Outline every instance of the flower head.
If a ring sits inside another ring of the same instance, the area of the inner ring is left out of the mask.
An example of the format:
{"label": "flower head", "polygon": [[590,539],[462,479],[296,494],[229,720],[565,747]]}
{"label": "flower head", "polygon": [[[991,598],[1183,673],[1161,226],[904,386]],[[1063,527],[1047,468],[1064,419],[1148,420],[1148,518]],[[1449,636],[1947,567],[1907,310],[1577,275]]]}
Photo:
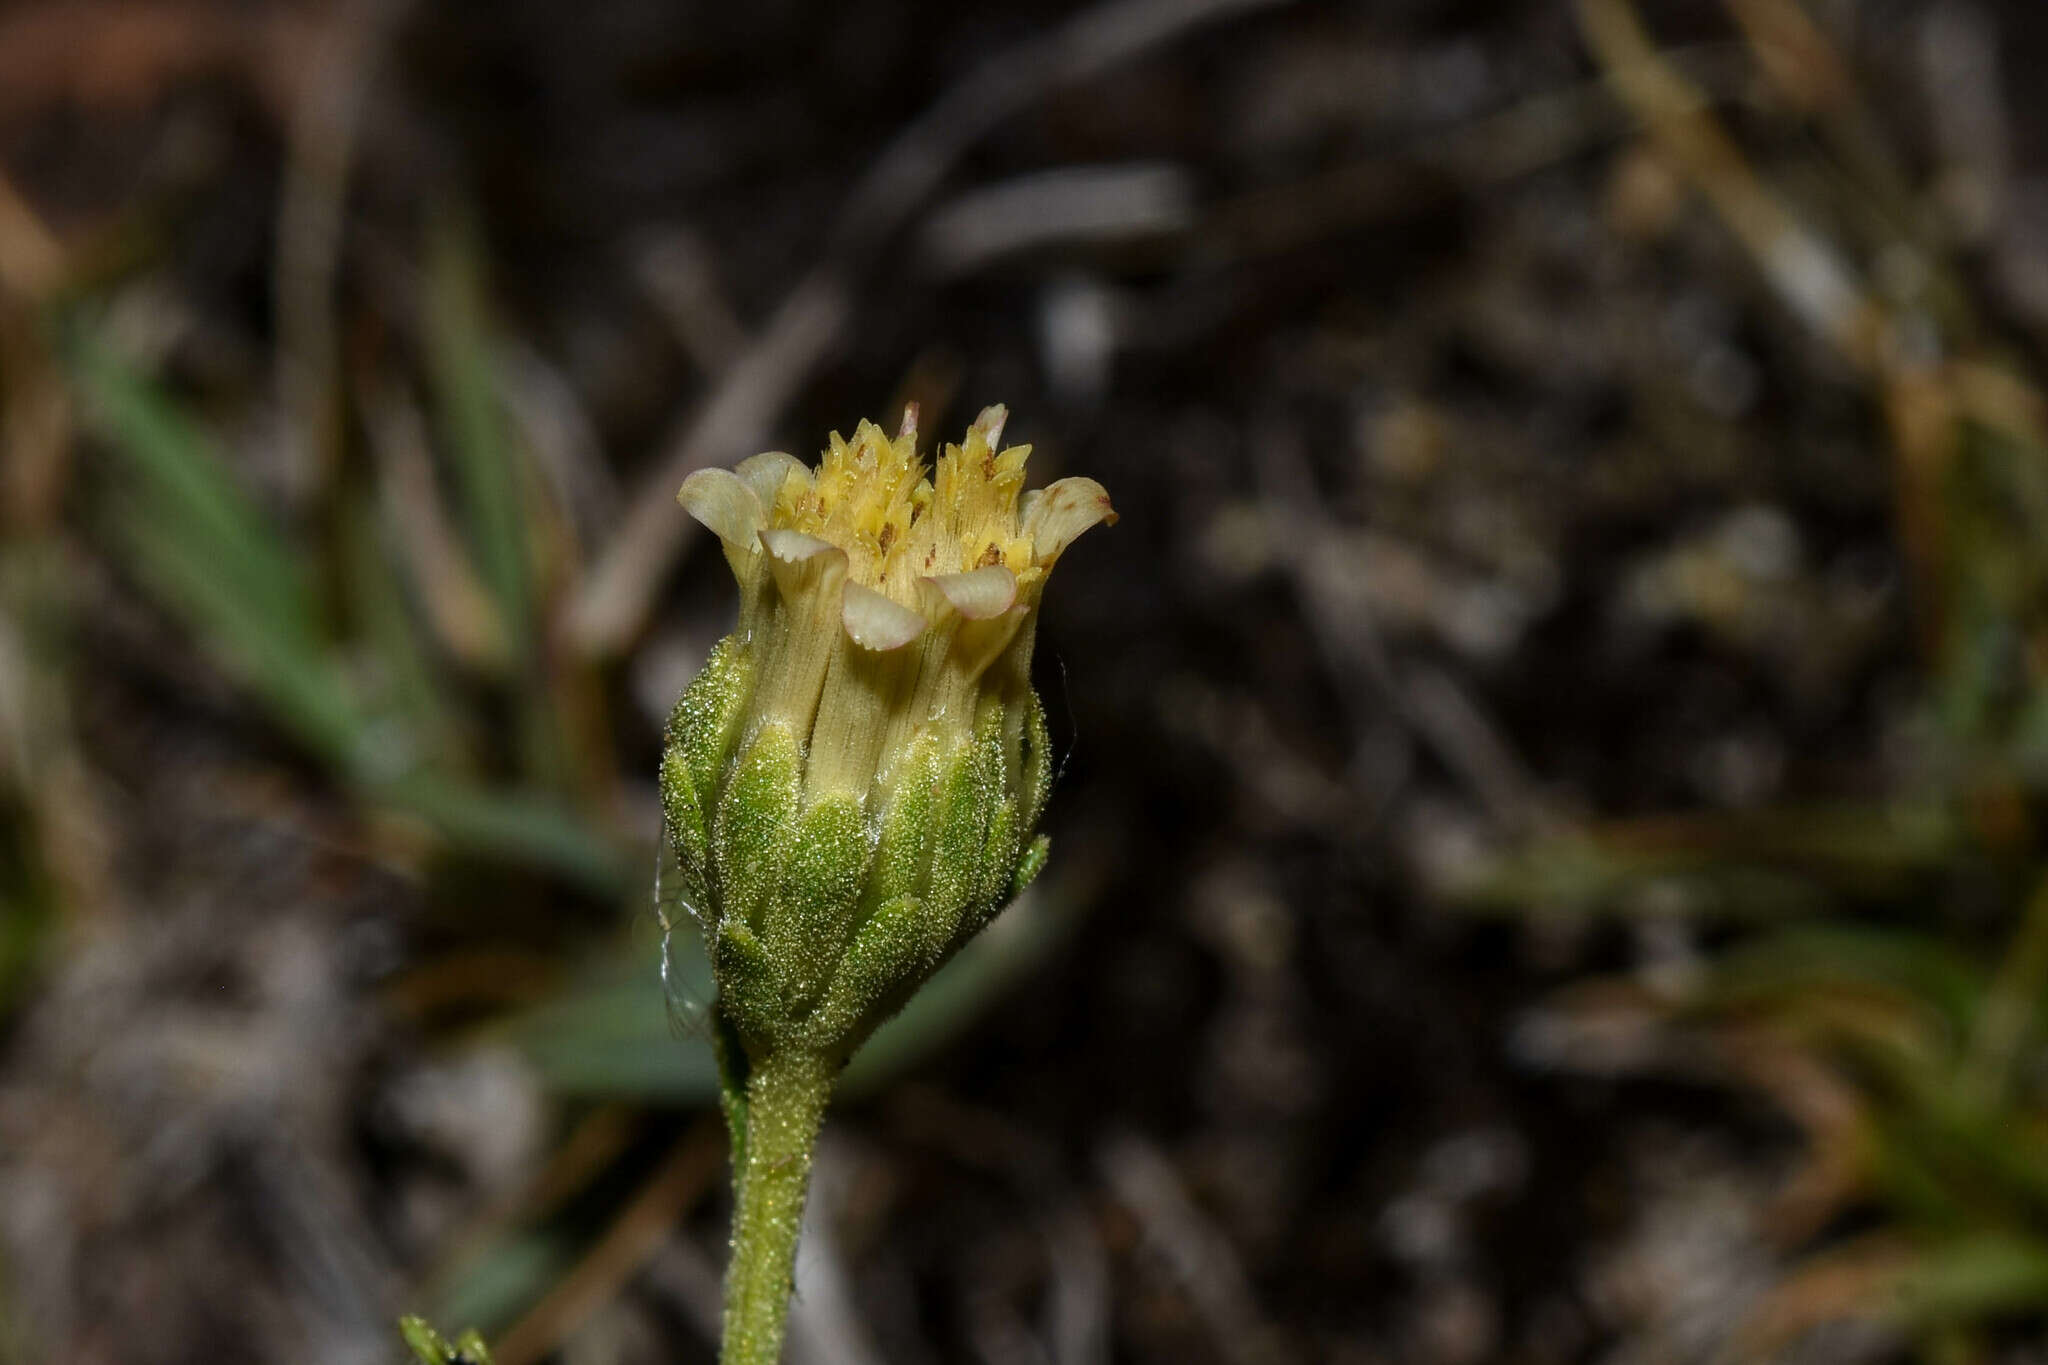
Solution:
{"label": "flower head", "polygon": [[835,433],[815,470],[779,452],[691,475],[677,495],[688,512],[719,536],[742,593],[739,623],[677,706],[664,759],[663,791],[673,849],[710,930],[721,998],[741,1035],[763,1045],[800,1035],[803,1047],[850,1048],[1038,870],[1045,842],[1031,838],[1049,786],[1050,764],[1042,710],[1028,683],[1036,612],[1049,570],[1077,535],[1116,516],[1100,484],[1070,477],[1031,494],[1023,491],[1028,447],[999,448],[1005,409],[984,409],[961,444],[945,446],[929,472],[918,455],[914,406],[893,439],[865,420],[848,440]]}

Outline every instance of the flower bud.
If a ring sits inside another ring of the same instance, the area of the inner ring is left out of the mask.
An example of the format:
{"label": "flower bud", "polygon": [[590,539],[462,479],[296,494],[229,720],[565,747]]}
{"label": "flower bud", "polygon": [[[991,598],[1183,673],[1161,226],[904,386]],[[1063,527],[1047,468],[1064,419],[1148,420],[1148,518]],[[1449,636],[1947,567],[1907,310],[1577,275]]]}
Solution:
{"label": "flower bud", "polygon": [[841,1060],[1039,872],[1048,846],[1034,832],[1051,784],[1051,757],[1043,710],[1028,681],[1037,609],[1049,569],[1078,534],[1116,515],[1099,483],[1075,477],[1023,494],[1026,447],[998,448],[1005,409],[985,409],[960,445],[945,447],[929,477],[917,454],[914,406],[894,439],[864,420],[849,441],[835,434],[815,471],[779,452],[691,475],[677,495],[688,512],[719,536],[741,592],[739,620],[676,705],[667,732],[660,780],[670,847],[708,939],[721,1013],[750,1054],[787,1047]]}

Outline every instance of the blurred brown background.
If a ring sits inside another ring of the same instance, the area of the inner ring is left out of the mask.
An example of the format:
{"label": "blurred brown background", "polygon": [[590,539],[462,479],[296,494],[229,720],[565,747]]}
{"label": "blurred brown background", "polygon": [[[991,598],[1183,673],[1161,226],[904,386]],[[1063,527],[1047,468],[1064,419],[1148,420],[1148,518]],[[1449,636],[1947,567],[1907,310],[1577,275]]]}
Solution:
{"label": "blurred brown background", "polygon": [[14,0],[0,22],[0,1360],[87,1362],[391,1361],[401,1310],[486,1330],[502,1363],[712,1361],[727,1199],[693,943],[671,943],[664,1000],[653,874],[659,724],[734,609],[719,557],[671,500],[683,474],[920,406],[935,438],[1001,400],[1035,477],[1098,476],[1124,516],[1067,557],[1045,609],[1039,679],[1065,756],[1048,877],[858,1060],[829,1126],[800,1271],[792,1361],[1017,1365],[1557,1362],[2044,1362],[2048,1317],[2048,412],[2048,10],[2028,0],[1632,0],[749,5]]}

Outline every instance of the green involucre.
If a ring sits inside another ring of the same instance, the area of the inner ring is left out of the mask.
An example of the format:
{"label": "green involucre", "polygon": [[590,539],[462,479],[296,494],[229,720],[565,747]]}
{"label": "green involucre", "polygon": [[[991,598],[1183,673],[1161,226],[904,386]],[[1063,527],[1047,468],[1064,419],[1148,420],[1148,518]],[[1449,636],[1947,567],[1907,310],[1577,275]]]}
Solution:
{"label": "green involucre", "polygon": [[708,813],[714,809],[715,784],[737,721],[750,694],[752,669],[731,636],[714,648],[702,669],[674,706],[667,724],[659,780],[667,836],[692,906],[700,911],[708,910],[710,858]]}
{"label": "green involucre", "polygon": [[794,1015],[807,1014],[827,986],[854,927],[854,915],[868,867],[870,844],[859,803],[852,797],[834,793],[821,799],[802,815],[782,877],[766,909],[764,944],[784,973],[788,991],[787,1006]]}
{"label": "green involucre", "polygon": [[766,898],[776,884],[783,861],[789,853],[795,828],[801,788],[800,756],[796,740],[786,724],[769,721],[738,760],[718,801],[710,839],[711,895],[718,923],[732,919],[756,928],[764,924]]}
{"label": "green involucre", "polygon": [[1047,845],[1033,830],[1052,783],[1051,749],[1042,707],[1032,693],[985,692],[969,730],[935,717],[896,752],[884,755],[868,792],[806,791],[807,741],[782,720],[749,716],[755,697],[755,666],[743,637],[722,640],[671,713],[660,771],[660,791],[670,846],[692,905],[706,923],[720,1013],[747,1057],[792,1046],[844,1059],[964,943],[988,923],[1044,867]]}
{"label": "green involucre", "polygon": [[883,903],[917,890],[922,884],[928,860],[938,767],[938,744],[935,738],[927,734],[913,741],[909,751],[897,765],[879,824],[877,847],[863,905],[871,913]]}

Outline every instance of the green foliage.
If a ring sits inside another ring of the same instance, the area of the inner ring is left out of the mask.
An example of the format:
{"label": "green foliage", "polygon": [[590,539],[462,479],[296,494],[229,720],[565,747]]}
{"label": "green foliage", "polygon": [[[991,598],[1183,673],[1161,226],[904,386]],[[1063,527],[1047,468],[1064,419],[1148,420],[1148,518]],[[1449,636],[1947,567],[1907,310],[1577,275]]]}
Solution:
{"label": "green foliage", "polygon": [[10,1004],[44,959],[57,919],[56,892],[41,861],[33,816],[26,811],[15,809],[12,801],[0,800],[0,1008]]}
{"label": "green foliage", "polygon": [[142,579],[185,619],[223,665],[242,678],[302,742],[336,766],[351,773],[362,767],[365,720],[326,647],[324,619],[302,566],[276,530],[237,487],[215,449],[196,423],[156,387],[81,331],[70,347],[73,374],[91,417],[118,463],[102,511],[108,533]]}
{"label": "green foliage", "polygon": [[473,1329],[466,1331],[452,1343],[446,1340],[427,1322],[416,1316],[401,1317],[399,1324],[401,1335],[420,1365],[491,1365],[491,1358],[487,1347],[479,1334]]}
{"label": "green foliage", "polygon": [[[535,787],[511,790],[477,781],[443,717],[452,704],[437,698],[430,647],[408,628],[392,584],[380,574],[352,575],[369,629],[360,641],[338,636],[283,528],[264,516],[236,484],[213,442],[182,408],[79,326],[69,347],[72,374],[113,467],[99,512],[109,541],[142,583],[188,626],[198,644],[225,671],[242,682],[278,723],[372,805],[423,819],[449,845],[486,858],[549,868],[597,893],[617,894],[628,866],[623,851],[563,797]],[[391,684],[382,692],[357,683],[366,670],[351,667],[351,647],[379,660],[371,675]],[[360,524],[352,532],[352,560],[360,568],[377,559]]]}
{"label": "green foliage", "polygon": [[469,224],[445,214],[431,236],[424,315],[429,367],[437,400],[438,425],[461,493],[477,565],[497,605],[514,658],[529,648],[535,633],[533,558],[522,477],[495,394],[481,265]]}
{"label": "green foliage", "polygon": [[[1806,1059],[1843,1087],[1847,1118],[1837,1127],[1808,1126],[1814,1149],[1845,1160],[1855,1181],[1814,1226],[1853,1212],[1903,1250],[1845,1311],[1890,1321],[1909,1333],[1926,1359],[1978,1358],[2000,1324],[2048,1322],[2048,855],[2021,819],[1997,818],[2048,795],[2048,659],[2036,644],[2048,620],[2048,448],[1968,427],[1960,438],[1964,456],[1945,472],[1948,554],[1937,567],[1942,628],[1925,683],[1930,728],[1946,741],[1942,764],[1905,791],[1867,804],[1669,817],[1586,828],[1535,840],[1474,871],[1457,890],[1468,907],[1555,916],[1682,914],[1739,930],[1689,985],[1647,993],[1667,1026],[1738,1055],[1761,1044]],[[1982,909],[1987,892],[2006,907],[1987,932]],[[1819,1268],[1830,1246],[1824,1237],[1812,1248]]]}
{"label": "green foliage", "polygon": [[1906,1325],[1923,1330],[1952,1328],[2017,1313],[2037,1313],[2048,1300],[2048,1243],[2037,1237],[2022,1237],[1996,1232],[1967,1235],[1932,1247],[1919,1256],[1911,1272],[1900,1279],[1894,1315]]}

